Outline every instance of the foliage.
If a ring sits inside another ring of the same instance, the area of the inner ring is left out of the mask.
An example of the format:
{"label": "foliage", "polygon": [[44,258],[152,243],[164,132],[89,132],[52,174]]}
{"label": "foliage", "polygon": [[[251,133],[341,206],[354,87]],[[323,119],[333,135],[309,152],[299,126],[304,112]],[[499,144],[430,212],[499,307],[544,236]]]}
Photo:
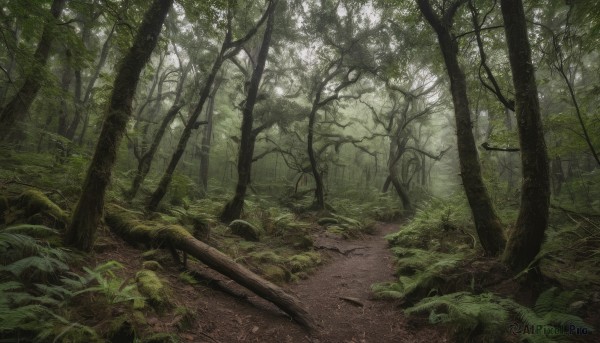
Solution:
{"label": "foliage", "polygon": [[[523,341],[530,342],[561,342],[569,340],[569,327],[571,326],[589,334],[594,330],[579,317],[573,314],[570,305],[578,298],[575,292],[564,291],[560,292],[555,288],[550,288],[539,296],[533,308],[529,308],[514,301],[491,293],[475,294],[468,292],[461,292],[425,298],[404,312],[410,315],[421,312],[429,312],[429,321],[433,324],[441,324],[449,327],[457,340],[464,340],[473,341],[475,337],[487,341],[503,341],[503,336],[507,335],[509,327],[512,335],[520,334]],[[512,315],[517,315],[518,322],[511,323]]]}
{"label": "foliage", "polygon": [[49,340],[69,342],[87,341],[92,342],[103,341],[98,330],[82,322],[76,311],[79,306],[87,306],[88,301],[92,301],[94,307],[98,308],[122,305],[132,306],[134,301],[142,300],[134,286],[115,277],[114,271],[123,267],[119,263],[111,261],[101,264],[92,269],[83,266],[83,273],[71,273],[69,265],[75,257],[63,248],[50,246],[41,239],[33,237],[40,236],[45,237],[49,234],[58,234],[55,230],[37,225],[20,225],[7,228],[0,232],[0,259],[3,265],[0,271],[0,332],[4,338],[26,339],[35,342],[44,342]]}

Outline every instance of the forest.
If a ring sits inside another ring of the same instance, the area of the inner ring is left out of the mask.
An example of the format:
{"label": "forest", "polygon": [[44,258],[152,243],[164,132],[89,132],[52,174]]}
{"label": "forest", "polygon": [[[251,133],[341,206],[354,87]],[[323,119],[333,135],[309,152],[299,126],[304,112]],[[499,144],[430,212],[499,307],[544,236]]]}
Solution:
{"label": "forest", "polygon": [[589,0],[259,0],[1,0],[0,9],[0,342],[303,342],[324,343],[411,342],[599,342],[600,297],[600,3]]}

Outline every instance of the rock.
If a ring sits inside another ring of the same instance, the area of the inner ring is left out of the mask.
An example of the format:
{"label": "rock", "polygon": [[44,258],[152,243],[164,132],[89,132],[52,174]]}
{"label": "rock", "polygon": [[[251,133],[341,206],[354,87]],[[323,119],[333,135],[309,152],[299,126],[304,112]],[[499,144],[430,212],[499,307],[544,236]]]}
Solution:
{"label": "rock", "polygon": [[229,229],[230,227],[232,233],[245,239],[251,241],[259,241],[262,233],[262,230],[251,224],[245,221],[241,220],[233,220],[229,225]]}

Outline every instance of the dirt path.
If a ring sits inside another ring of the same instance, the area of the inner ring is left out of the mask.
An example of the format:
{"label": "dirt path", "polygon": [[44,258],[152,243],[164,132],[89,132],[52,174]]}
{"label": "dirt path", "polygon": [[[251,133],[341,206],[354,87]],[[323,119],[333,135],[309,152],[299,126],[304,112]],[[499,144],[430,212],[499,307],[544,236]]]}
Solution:
{"label": "dirt path", "polygon": [[[252,294],[246,299],[236,299],[219,291],[204,288],[202,292],[191,286],[177,287],[177,273],[170,274],[171,283],[177,296],[187,306],[196,307],[197,323],[180,335],[187,342],[233,343],[238,342],[279,343],[283,342],[342,343],[431,342],[433,337],[437,337],[432,341],[442,342],[441,334],[430,327],[415,328],[408,324],[398,305],[392,301],[372,299],[371,284],[393,280],[393,257],[383,236],[399,229],[395,224],[383,224],[378,226],[375,233],[356,240],[347,240],[323,233],[315,239],[315,246],[330,257],[327,262],[306,279],[285,288],[297,296],[308,309],[320,326],[319,332],[311,335],[271,304]],[[249,293],[232,282],[229,287],[243,293]]]}
{"label": "dirt path", "polygon": [[387,242],[383,237],[399,228],[392,224],[379,225],[374,234],[359,240],[348,241],[329,236],[322,236],[317,239],[315,246],[335,252],[332,260],[308,279],[295,285],[292,289],[315,316],[322,327],[320,334],[313,338],[313,342],[417,342],[422,341],[407,332],[404,318],[397,306],[392,302],[373,299],[371,284],[393,280],[393,257],[388,248]]}

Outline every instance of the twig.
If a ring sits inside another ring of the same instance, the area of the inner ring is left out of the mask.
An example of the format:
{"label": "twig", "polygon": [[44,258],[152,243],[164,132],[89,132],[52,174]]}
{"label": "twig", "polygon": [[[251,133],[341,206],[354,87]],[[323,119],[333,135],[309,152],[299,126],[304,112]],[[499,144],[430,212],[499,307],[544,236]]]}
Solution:
{"label": "twig", "polygon": [[344,300],[356,306],[360,307],[364,307],[364,304],[358,298],[342,296],[337,297],[342,300]]}

